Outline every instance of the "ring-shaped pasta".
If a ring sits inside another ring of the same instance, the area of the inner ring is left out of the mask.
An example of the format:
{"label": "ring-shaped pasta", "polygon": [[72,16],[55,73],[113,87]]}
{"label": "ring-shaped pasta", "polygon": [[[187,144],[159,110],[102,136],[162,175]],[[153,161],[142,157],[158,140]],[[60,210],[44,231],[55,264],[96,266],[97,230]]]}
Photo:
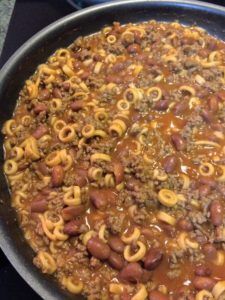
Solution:
{"label": "ring-shaped pasta", "polygon": [[62,105],[62,100],[58,98],[53,98],[50,103],[50,111],[55,112],[59,111],[61,109]]}
{"label": "ring-shaped pasta", "polygon": [[73,95],[73,99],[74,98],[77,100],[83,100],[84,101],[88,99],[88,94],[84,92],[77,92]]}
{"label": "ring-shaped pasta", "polygon": [[162,90],[158,87],[150,87],[146,92],[146,94],[149,98],[151,95],[152,100],[155,102],[159,101],[162,97]]}
{"label": "ring-shaped pasta", "polygon": [[167,212],[159,211],[157,214],[157,219],[170,225],[174,226],[176,223],[176,219],[172,216],[166,213]]}
{"label": "ring-shaped pasta", "polygon": [[81,203],[81,190],[79,186],[72,186],[70,187],[69,187],[63,197],[63,200],[65,204],[69,206],[73,206],[80,205]]}
{"label": "ring-shaped pasta", "polygon": [[107,43],[112,44],[114,44],[116,41],[117,40],[115,35],[109,35],[109,37],[108,35],[106,39]]}
{"label": "ring-shaped pasta", "polygon": [[122,241],[127,244],[131,244],[133,242],[138,240],[141,234],[140,230],[136,227],[135,227],[131,235],[128,236],[125,234],[122,235],[121,238]]}
{"label": "ring-shaped pasta", "polygon": [[138,292],[130,299],[133,300],[143,300],[147,299],[148,295],[147,290],[144,284],[139,284],[138,287]]}
{"label": "ring-shaped pasta", "polygon": [[140,241],[137,241],[137,246],[139,247],[138,251],[134,254],[129,253],[131,252],[131,246],[129,245],[125,246],[124,251],[124,257],[126,261],[131,262],[136,262],[140,260],[145,256],[146,252],[146,248],[145,244]]}
{"label": "ring-shaped pasta", "polygon": [[53,130],[57,133],[59,133],[62,129],[64,127],[68,124],[64,123],[66,122],[62,120],[55,120],[53,124]]}
{"label": "ring-shaped pasta", "polygon": [[45,222],[45,223],[48,229],[51,230],[58,226],[59,226],[63,225],[63,221],[62,216],[59,215],[55,213],[49,212],[51,211],[46,211],[46,213],[45,211],[43,215]]}
{"label": "ring-shaped pasta", "polygon": [[212,176],[214,174],[214,170],[215,170],[213,165],[210,163],[206,162],[202,162],[200,166],[199,167],[199,173],[203,176]]}
{"label": "ring-shaped pasta", "polygon": [[220,176],[216,177],[216,180],[219,182],[225,182],[225,166],[223,165],[219,165],[219,169],[220,168],[222,172]]}
{"label": "ring-shaped pasta", "polygon": [[204,290],[202,290],[198,292],[195,297],[195,300],[205,300],[205,299],[209,300],[213,300],[213,296],[212,293],[208,292],[210,291]]}
{"label": "ring-shaped pasta", "polygon": [[66,288],[67,290],[73,294],[80,294],[82,291],[84,286],[82,282],[80,280],[76,280],[72,277],[68,277],[63,280],[63,284]]}
{"label": "ring-shaped pasta", "polygon": [[189,101],[189,108],[191,109],[198,106],[198,104],[199,106],[201,102],[199,98],[197,97],[191,97]]}
{"label": "ring-shaped pasta", "polygon": [[127,100],[123,99],[122,99],[118,101],[116,105],[117,107],[120,111],[124,111],[124,110],[126,111],[130,109],[130,104]]}
{"label": "ring-shaped pasta", "polygon": [[21,120],[22,125],[26,127],[27,126],[28,126],[32,123],[32,119],[30,115],[26,115],[22,117]]}
{"label": "ring-shaped pasta", "polygon": [[86,246],[89,240],[90,239],[97,234],[96,233],[96,232],[92,230],[91,230],[87,232],[83,235],[82,240],[83,245],[85,245]]}
{"label": "ring-shaped pasta", "polygon": [[106,187],[113,187],[115,186],[115,182],[114,177],[112,174],[106,174],[104,178],[104,183]]}
{"label": "ring-shaped pasta", "polygon": [[65,64],[65,65],[62,66],[62,69],[65,74],[70,78],[74,76],[75,74],[73,70],[72,70],[70,66],[69,68],[69,66]]}
{"label": "ring-shaped pasta", "polygon": [[54,151],[47,155],[46,159],[45,157],[45,162],[47,166],[52,167],[60,164],[61,163],[61,159],[60,152],[58,151]]}
{"label": "ring-shaped pasta", "polygon": [[221,295],[225,292],[225,281],[218,281],[215,285],[212,290],[212,293],[216,300],[218,300]]}
{"label": "ring-shaped pasta", "polygon": [[56,225],[53,231],[53,235],[54,234],[57,240],[63,241],[67,240],[69,236],[63,232],[64,226],[62,225],[58,225],[57,227]]}
{"label": "ring-shaped pasta", "polygon": [[188,189],[190,185],[190,177],[188,175],[184,174],[180,174],[180,176],[181,176],[183,180],[183,184],[182,189]]}
{"label": "ring-shaped pasta", "polygon": [[93,180],[97,180],[96,181],[100,179],[102,177],[103,173],[103,169],[99,167],[100,168],[92,167],[88,169],[88,177]]}
{"label": "ring-shaped pasta", "polygon": [[3,127],[3,131],[5,135],[12,136],[14,135],[14,131],[16,128],[16,121],[13,119],[11,119],[5,122]]}
{"label": "ring-shaped pasta", "polygon": [[225,261],[225,253],[221,250],[217,250],[216,258],[212,260],[214,261],[212,261],[216,266],[220,266],[224,265]]}
{"label": "ring-shaped pasta", "polygon": [[177,203],[178,199],[176,193],[175,194],[172,190],[166,189],[161,189],[158,194],[158,198],[159,202],[165,206],[169,207],[173,207]]}
{"label": "ring-shaped pasta", "polygon": [[106,229],[106,225],[104,224],[102,225],[100,226],[102,227],[100,227],[98,235],[101,240],[105,243],[107,243],[107,239],[105,237]]}
{"label": "ring-shaped pasta", "polygon": [[93,136],[95,131],[95,129],[93,125],[92,124],[89,124],[85,125],[82,129],[82,135],[87,138],[89,138]]}
{"label": "ring-shaped pasta", "polygon": [[91,164],[92,163],[99,161],[105,161],[110,162],[111,160],[111,159],[110,155],[102,153],[94,153],[93,155],[92,153],[90,160],[91,160]]}
{"label": "ring-shaped pasta", "polygon": [[52,255],[47,252],[43,251],[39,251],[37,255],[37,257],[40,263],[40,267],[41,267],[43,273],[52,274],[56,271],[57,268],[56,263]]}
{"label": "ring-shaped pasta", "polygon": [[193,97],[195,97],[196,93],[196,91],[193,87],[186,85],[182,85],[182,87],[181,85],[179,89],[181,92],[185,92],[189,94]]}
{"label": "ring-shaped pasta", "polygon": [[8,159],[10,160],[6,160],[4,164],[3,169],[6,175],[14,175],[18,170],[18,165],[16,161],[12,159]]}
{"label": "ring-shaped pasta", "polygon": [[217,143],[212,141],[204,140],[199,140],[194,142],[196,143],[194,144],[198,145],[209,146],[218,148],[221,146]]}
{"label": "ring-shaped pasta", "polygon": [[65,143],[70,142],[72,142],[75,138],[76,134],[75,129],[70,125],[66,125],[68,126],[65,126],[59,131],[58,136],[61,142]]}
{"label": "ring-shaped pasta", "polygon": [[123,284],[119,283],[110,283],[109,286],[109,292],[113,294],[117,294],[118,295],[123,293],[124,289],[124,288]]}

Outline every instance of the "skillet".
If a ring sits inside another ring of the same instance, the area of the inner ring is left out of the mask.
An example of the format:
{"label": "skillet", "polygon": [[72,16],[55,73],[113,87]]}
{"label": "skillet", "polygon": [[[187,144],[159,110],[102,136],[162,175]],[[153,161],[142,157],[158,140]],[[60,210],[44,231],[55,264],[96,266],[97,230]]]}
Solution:
{"label": "skillet", "polygon": [[[174,0],[168,1],[160,0],[156,1],[146,0],[133,1],[134,0],[114,1],[109,3],[96,6],[71,14],[53,23],[35,35],[22,46],[9,60],[2,69],[0,75],[0,128],[6,120],[10,118],[15,106],[18,93],[22,87],[24,82],[35,70],[39,64],[46,61],[47,57],[53,53],[57,48],[65,47],[72,43],[78,36],[90,34],[100,30],[104,25],[108,25],[115,21],[119,21],[122,23],[135,22],[139,22],[151,19],[168,22],[177,20],[186,25],[196,25],[204,28],[211,34],[221,39],[225,40],[225,8],[215,5],[202,2],[192,1],[180,1]],[[16,218],[16,214],[10,206],[10,195],[8,190],[7,183],[2,170],[4,152],[2,148],[3,138],[1,134],[0,139],[0,162],[1,166],[0,173],[0,246],[7,257],[18,272],[29,285],[44,299],[48,300],[59,299],[69,299],[80,300],[85,299],[81,296],[74,296],[60,289],[56,282],[49,275],[44,275],[32,264],[33,252],[24,239],[21,231],[18,227]]]}

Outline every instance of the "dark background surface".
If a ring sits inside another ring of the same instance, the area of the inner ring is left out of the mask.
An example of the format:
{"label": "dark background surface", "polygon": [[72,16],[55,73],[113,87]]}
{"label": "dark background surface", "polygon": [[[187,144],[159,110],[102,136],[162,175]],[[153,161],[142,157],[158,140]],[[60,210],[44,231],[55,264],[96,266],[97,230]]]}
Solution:
{"label": "dark background surface", "polygon": [[[0,68],[15,51],[20,46],[35,33],[54,21],[74,11],[74,10],[65,0],[17,0],[14,9],[2,53],[0,60]],[[17,299],[26,300],[39,300],[41,299],[23,280],[13,268],[0,249],[0,299],[9,300],[19,300]],[[209,0],[208,2],[225,5],[225,0]]]}

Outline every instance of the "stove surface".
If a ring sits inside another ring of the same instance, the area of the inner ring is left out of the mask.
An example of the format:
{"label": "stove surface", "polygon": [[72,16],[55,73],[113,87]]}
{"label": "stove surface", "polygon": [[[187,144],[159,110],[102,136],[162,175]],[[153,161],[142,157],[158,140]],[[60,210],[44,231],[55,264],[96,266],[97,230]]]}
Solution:
{"label": "stove surface", "polygon": [[[73,7],[69,5],[67,1],[61,0],[17,0],[14,9],[8,30],[0,61],[0,68],[13,53],[28,39],[37,32],[54,21],[66,15],[75,11]],[[0,249],[0,299],[9,300],[15,300],[19,299],[26,300],[30,299],[35,300],[42,300],[26,283],[13,268]],[[225,0],[218,0],[210,1],[207,2],[218,4],[225,6]]]}

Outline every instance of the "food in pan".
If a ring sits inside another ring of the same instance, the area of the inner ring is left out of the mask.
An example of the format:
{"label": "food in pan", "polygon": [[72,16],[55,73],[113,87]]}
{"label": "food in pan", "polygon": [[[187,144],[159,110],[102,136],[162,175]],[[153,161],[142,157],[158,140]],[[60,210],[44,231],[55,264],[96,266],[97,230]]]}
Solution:
{"label": "food in pan", "polygon": [[20,225],[28,242],[36,254],[33,263],[45,273],[53,274],[64,288],[72,293],[85,295],[88,299],[155,300],[182,300],[225,299],[225,48],[225,44],[197,27],[186,27],[176,23],[162,23],[150,21],[145,23],[121,25],[117,22],[94,35],[78,38],[69,48],[57,50],[44,64],[39,65],[36,71],[26,82],[20,93],[13,117],[5,123],[3,130],[5,153],[4,170],[11,190],[12,204],[18,214]]}

